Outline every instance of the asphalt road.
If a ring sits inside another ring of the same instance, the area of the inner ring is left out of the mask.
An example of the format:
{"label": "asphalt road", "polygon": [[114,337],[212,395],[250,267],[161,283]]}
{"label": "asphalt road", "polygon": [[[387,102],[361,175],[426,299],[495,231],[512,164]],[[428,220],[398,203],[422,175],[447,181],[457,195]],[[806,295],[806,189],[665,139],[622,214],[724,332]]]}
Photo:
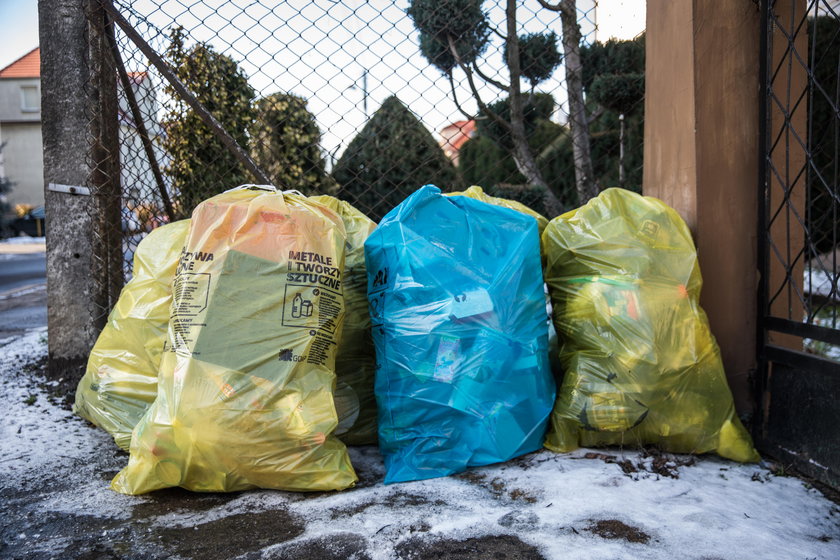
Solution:
{"label": "asphalt road", "polygon": [[11,255],[5,254],[0,254],[0,290],[0,295],[33,284],[46,283],[46,258],[45,253],[32,253]]}
{"label": "asphalt road", "polygon": [[46,266],[44,253],[10,255],[0,253],[0,348],[7,344],[30,329],[46,326],[47,322],[46,291]]}

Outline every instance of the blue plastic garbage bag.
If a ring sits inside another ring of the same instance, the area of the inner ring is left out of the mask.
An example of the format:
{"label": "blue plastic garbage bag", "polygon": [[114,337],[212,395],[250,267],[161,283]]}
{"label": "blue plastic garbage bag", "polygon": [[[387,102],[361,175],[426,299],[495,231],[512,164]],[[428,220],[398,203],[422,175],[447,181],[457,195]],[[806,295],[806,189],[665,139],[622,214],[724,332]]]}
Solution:
{"label": "blue plastic garbage bag", "polygon": [[377,361],[375,392],[379,410],[379,440],[387,471],[385,483],[424,479],[460,472],[468,467],[497,463],[540,448],[556,393],[548,362],[546,312],[537,221],[529,215],[462,196],[444,197],[438,188],[427,184],[386,215],[365,243],[369,300]]}

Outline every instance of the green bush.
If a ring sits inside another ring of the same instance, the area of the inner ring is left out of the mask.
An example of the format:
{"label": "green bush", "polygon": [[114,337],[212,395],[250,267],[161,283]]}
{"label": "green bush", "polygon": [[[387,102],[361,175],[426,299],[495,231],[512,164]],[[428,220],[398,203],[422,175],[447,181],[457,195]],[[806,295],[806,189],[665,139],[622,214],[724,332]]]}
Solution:
{"label": "green bush", "polygon": [[643,35],[633,40],[626,41],[611,39],[604,43],[596,42],[581,48],[582,77],[584,89],[588,91],[594,81],[598,76],[609,75],[638,74],[644,75],[645,69],[645,39]]}
{"label": "green bush", "polygon": [[[199,202],[225,190],[253,180],[237,159],[212,132],[201,119],[177,94],[168,83],[163,90],[173,99],[162,122],[165,132],[161,143],[171,158],[165,170],[171,181],[175,196],[175,208],[180,217],[188,217]],[[172,31],[171,40],[166,52],[167,60],[184,84],[224,127],[241,146],[248,146],[248,131],[253,119],[251,101],[255,95],[244,73],[233,59],[217,52],[206,43],[198,43],[190,48],[185,47],[183,29],[177,28]]]}
{"label": "green bush", "polygon": [[519,37],[520,61],[520,69],[522,74],[530,83],[532,87],[549,78],[560,63],[562,58],[557,48],[557,35],[553,32],[548,33],[532,33]]}
{"label": "green bush", "polygon": [[350,143],[333,170],[332,176],[339,185],[338,196],[352,204],[377,222],[387,213],[420,186],[432,183],[444,190],[452,190],[456,178],[454,168],[429,132],[408,108],[395,96],[390,96],[382,105],[359,133]]}
{"label": "green bush", "polygon": [[453,43],[463,63],[469,65],[482,55],[487,47],[490,31],[486,16],[481,7],[483,0],[412,0],[406,12],[412,19],[416,27],[420,32],[420,53],[444,74],[450,73],[456,65],[456,60],[451,51],[449,41]]}
{"label": "green bush", "polygon": [[[537,93],[533,95],[523,96],[523,113],[526,136],[530,137],[537,128],[538,124],[550,119],[555,107],[554,99],[550,94],[542,93]],[[509,131],[488,115],[482,114],[476,121],[478,134],[489,138],[508,151],[513,151],[513,143]],[[511,112],[509,98],[504,98],[488,105],[488,109],[506,121],[510,123]]]}
{"label": "green bush", "polygon": [[307,101],[303,98],[289,93],[275,93],[256,101],[255,119],[251,128],[251,153],[257,165],[266,172],[274,185],[283,189],[296,189],[307,195],[322,193],[329,194],[334,191],[334,183],[325,171],[325,163],[320,147],[321,133],[314,116],[306,109]]}
{"label": "green bush", "polygon": [[[463,145],[459,153],[459,168],[460,182],[465,186],[480,185],[491,195],[517,200],[548,216],[550,213],[544,206],[542,189],[526,185],[526,178],[518,171],[506,134],[497,139],[503,129],[488,119],[478,121],[477,134]],[[530,111],[526,112],[526,130],[530,147],[536,155],[537,161],[544,178],[554,192],[561,193],[560,202],[567,209],[577,206],[578,200],[575,185],[574,168],[570,140],[567,129],[549,120],[554,102],[549,94],[537,94]],[[506,112],[506,100],[496,104],[497,111]]]}
{"label": "green bush", "polygon": [[645,81],[643,73],[627,73],[625,74],[607,74],[596,76],[589,88],[588,93],[593,101],[615,113],[628,115],[632,115],[642,109],[645,90]]}

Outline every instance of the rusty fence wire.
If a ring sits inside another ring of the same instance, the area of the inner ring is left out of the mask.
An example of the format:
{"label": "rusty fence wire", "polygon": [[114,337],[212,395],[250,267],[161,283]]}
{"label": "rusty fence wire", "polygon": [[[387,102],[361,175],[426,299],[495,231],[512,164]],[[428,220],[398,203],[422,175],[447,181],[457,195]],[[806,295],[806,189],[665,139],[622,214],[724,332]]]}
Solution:
{"label": "rusty fence wire", "polygon": [[[477,184],[493,195],[516,199],[549,216],[580,205],[588,195],[575,164],[576,155],[587,157],[592,169],[589,187],[597,189],[615,186],[641,191],[644,90],[644,36],[613,41],[598,29],[616,2],[589,0],[402,0],[398,1],[132,0],[93,1],[90,28],[99,29],[104,78],[90,86],[105,95],[113,87],[116,104],[98,102],[91,109],[95,170],[91,177],[98,222],[97,281],[109,283],[109,296],[101,302],[101,315],[107,315],[124,280],[130,277],[134,250],[147,232],[170,221],[186,218],[200,201],[239,184],[269,182],[283,189],[334,195],[353,204],[376,221],[418,187],[430,182],[449,192]],[[227,138],[219,134],[198,108],[209,113]],[[569,106],[576,90],[581,104]]]}

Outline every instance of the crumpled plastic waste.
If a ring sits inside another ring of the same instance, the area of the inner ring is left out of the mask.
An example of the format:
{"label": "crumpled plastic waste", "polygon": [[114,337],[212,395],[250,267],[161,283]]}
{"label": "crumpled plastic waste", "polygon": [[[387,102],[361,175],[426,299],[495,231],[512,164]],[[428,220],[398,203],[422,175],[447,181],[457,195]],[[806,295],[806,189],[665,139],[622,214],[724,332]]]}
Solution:
{"label": "crumpled plastic waste", "polygon": [[539,233],[542,234],[549,222],[547,218],[526,205],[515,200],[506,199],[492,196],[485,193],[482,187],[473,185],[464,191],[459,191],[448,193],[444,193],[448,196],[465,196],[499,206],[515,210],[533,217],[537,220]]}
{"label": "crumpled plastic waste", "polygon": [[386,466],[385,483],[424,479],[452,474],[470,467],[503,461],[540,448],[556,390],[548,365],[545,297],[541,269],[537,221],[521,213],[464,196],[443,196],[438,188],[428,185],[417,191],[386,215],[365,244],[368,275],[368,294],[377,359],[376,396],[379,408],[379,442]]}
{"label": "crumpled plastic waste", "polygon": [[341,338],[338,345],[336,360],[337,386],[334,397],[340,423],[335,433],[341,440],[350,445],[374,444],[377,440],[377,411],[374,390],[376,364],[367,299],[367,277],[364,253],[364,242],[376,227],[375,223],[349,203],[327,195],[309,197],[334,211],[342,218],[346,232],[345,262],[342,281],[345,309],[345,315]]}
{"label": "crumpled plastic waste", "polygon": [[299,194],[277,192],[272,188],[250,186],[234,189],[204,201],[196,208],[174,280],[172,314],[158,378],[157,398],[135,428],[131,442],[129,464],[112,481],[112,489],[123,493],[138,494],[176,485],[194,491],[237,491],[256,487],[290,490],[336,490],[349,487],[357,480],[344,445],[332,434],[338,423],[333,397],[335,350],[345,312],[341,287],[346,237],[342,220],[330,209]]}
{"label": "crumpled plastic waste", "polygon": [[182,220],[155,229],[139,243],[134,255],[133,277],[125,286],[90,354],[85,374],[78,385],[72,411],[111,434],[119,447],[128,451],[133,428],[157,396],[157,376],[167,329],[172,299],[171,285],[190,224],[190,220]]}
{"label": "crumpled plastic waste", "polygon": [[561,342],[560,359],[565,370],[545,446],[560,453],[582,446],[638,446],[653,444],[670,453],[714,453],[743,463],[760,460],[749,435],[737,417],[717,345],[699,301],[702,281],[696,251],[688,228],[678,214],[661,201],[621,189],[608,189],[586,204],[551,221],[542,238],[547,261],[545,275],[552,298],[554,321]]}

